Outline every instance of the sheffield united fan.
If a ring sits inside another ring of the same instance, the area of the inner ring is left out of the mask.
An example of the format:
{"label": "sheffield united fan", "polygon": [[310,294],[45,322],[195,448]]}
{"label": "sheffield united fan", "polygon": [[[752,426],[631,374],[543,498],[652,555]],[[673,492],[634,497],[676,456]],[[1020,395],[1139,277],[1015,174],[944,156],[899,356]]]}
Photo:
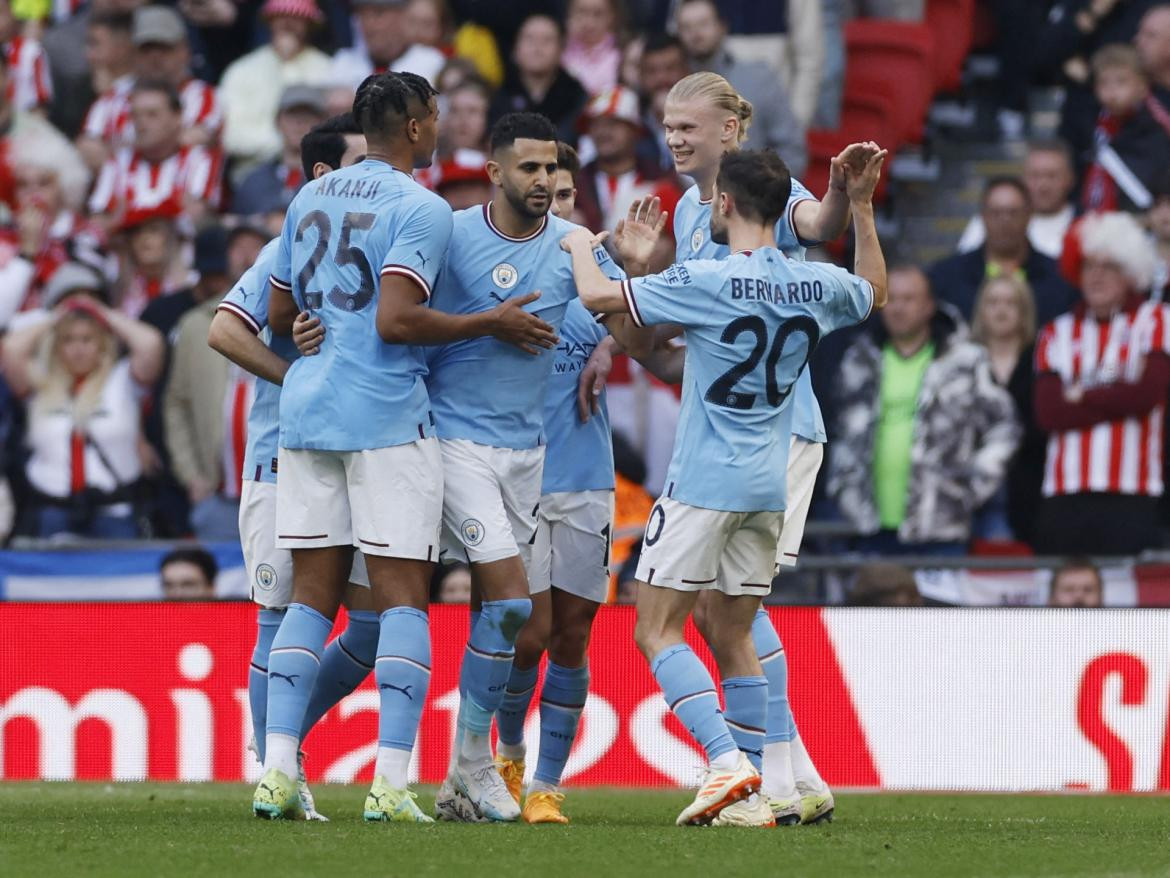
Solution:
{"label": "sheffield united fan", "polygon": [[1044,327],[1037,344],[1034,404],[1037,424],[1049,434],[1040,514],[1035,549],[1042,554],[1132,555],[1159,544],[1157,500],[1163,493],[1163,431],[1170,380],[1170,307],[1144,298],[1155,273],[1154,249],[1136,220],[1127,214],[1109,213],[1088,217],[1082,227],[1081,303]]}

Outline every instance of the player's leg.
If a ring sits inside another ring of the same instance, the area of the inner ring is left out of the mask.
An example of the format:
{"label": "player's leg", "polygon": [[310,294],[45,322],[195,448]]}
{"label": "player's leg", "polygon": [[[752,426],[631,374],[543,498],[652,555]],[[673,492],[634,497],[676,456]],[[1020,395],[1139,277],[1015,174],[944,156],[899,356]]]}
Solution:
{"label": "player's leg", "polygon": [[[708,594],[706,629],[708,641],[721,672],[726,721],[738,746],[757,771],[761,770],[768,712],[769,687],[753,643],[752,628],[761,600],[771,589],[775,554],[782,513],[757,512],[744,516],[728,540],[719,567],[719,590]],[[764,795],[753,795],[724,810],[715,821],[717,825],[776,826],[770,800]]]}
{"label": "player's leg", "polygon": [[532,544],[532,551],[528,571],[532,612],[517,638],[513,666],[496,720],[498,734],[496,760],[499,771],[515,801],[520,802],[526,768],[526,744],[524,738],[524,727],[538,679],[540,661],[547,647],[552,625],[552,609],[550,589],[552,556],[551,535],[553,524],[548,515],[550,497],[541,497]]}
{"label": "player's leg", "polygon": [[345,471],[339,455],[326,452],[281,449],[280,476],[277,487],[276,535],[278,547],[292,550],[293,568],[293,598],[272,644],[269,659],[265,774],[253,799],[254,812],[261,816],[280,817],[300,808],[296,795],[299,741],[305,712],[318,674],[321,656],[343,593],[352,550],[349,504],[345,500]]}
{"label": "player's leg", "polygon": [[443,501],[444,538],[455,542],[470,561],[473,586],[481,598],[479,616],[471,630],[460,672],[460,705],[449,777],[435,804],[441,816],[450,816],[446,807],[453,795],[466,797],[478,818],[496,821],[518,820],[520,811],[494,765],[490,739],[491,721],[499,708],[512,670],[516,639],[532,612],[525,561],[529,559],[538,511],[543,449],[524,451],[494,448],[455,439],[441,443],[447,488]]}
{"label": "player's leg", "polygon": [[248,689],[255,748],[259,761],[263,764],[267,714],[268,664],[271,646],[292,596],[292,561],[289,551],[275,548],[275,520],[276,484],[245,480],[242,486],[239,519],[242,552],[252,600],[258,605],[257,636],[250,663]]}
{"label": "player's leg", "polygon": [[562,795],[559,788],[566,764],[577,736],[590,685],[588,649],[593,623],[609,589],[609,538],[613,509],[613,491],[587,491],[553,494],[541,499],[554,521],[551,531],[551,598],[553,623],[548,652],[549,657],[540,704],[540,745],[535,774],[522,813],[526,822],[569,822],[561,812]]}
{"label": "player's leg", "polygon": [[[379,613],[379,630],[374,667],[380,702],[378,744],[373,784],[364,806],[365,820],[428,823],[432,819],[421,812],[409,787],[409,766],[431,678],[431,643],[427,612],[431,574],[437,558],[443,487],[443,475],[437,439],[423,439],[412,443],[352,453],[347,459],[347,480],[354,517],[354,540],[364,553],[374,606]],[[386,502],[385,488],[394,485],[393,503]]]}
{"label": "player's leg", "polygon": [[526,767],[526,745],[524,735],[525,724],[538,681],[540,662],[548,644],[552,621],[551,591],[546,587],[531,594],[532,612],[516,640],[514,661],[496,717],[497,733],[496,764],[514,800],[519,804]]}
{"label": "player's leg", "polygon": [[306,711],[302,732],[302,742],[309,732],[331,708],[356,689],[374,669],[380,626],[371,591],[364,557],[360,551],[354,551],[349,580],[343,601],[347,611],[347,627],[328,644],[324,652],[316,683]]}
{"label": "player's leg", "polygon": [[[835,805],[832,794],[809,757],[791,711],[787,689],[787,657],[769,618],[762,614],[753,626],[753,634],[769,683],[770,696],[768,730],[765,746],[764,767],[764,790],[773,797],[773,803],[787,801],[798,795],[801,805],[801,823],[831,821]],[[824,445],[792,436],[787,474],[788,506],[777,550],[777,563],[782,573],[796,564],[818,474],[823,461]]]}

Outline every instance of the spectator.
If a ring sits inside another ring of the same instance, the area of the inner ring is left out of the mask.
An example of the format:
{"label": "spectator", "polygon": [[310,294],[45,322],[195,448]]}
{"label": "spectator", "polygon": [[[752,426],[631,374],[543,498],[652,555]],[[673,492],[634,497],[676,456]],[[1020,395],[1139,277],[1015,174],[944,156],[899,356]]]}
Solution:
{"label": "spectator", "polygon": [[220,191],[220,162],[217,156],[203,147],[182,145],[182,106],[178,95],[169,84],[158,82],[137,82],[131,95],[130,105],[134,128],[134,148],[123,148],[103,166],[89,202],[90,214],[107,229],[133,224],[146,214],[167,210],[197,222],[218,206]]}
{"label": "spectator", "polygon": [[[97,289],[83,290],[73,283],[51,284],[45,305],[53,309],[43,319],[7,334],[3,350],[5,375],[14,393],[28,402],[28,420],[25,443],[29,453],[25,474],[31,493],[32,533],[42,537],[70,534],[86,537],[131,539],[141,535],[134,514],[135,486],[141,476],[139,411],[141,395],[161,372],[166,345],[158,331],[109,308],[96,298]],[[119,344],[128,348],[128,355],[119,359]]]}
{"label": "spectator", "polygon": [[[671,215],[681,194],[672,173],[666,173],[655,163],[637,158],[636,148],[643,131],[636,94],[620,86],[612,93],[603,93],[589,103],[581,117],[581,122],[596,148],[597,157],[583,167],[578,179],[577,209],[587,228],[598,230],[614,228],[618,219],[624,217],[632,201],[649,194],[661,197],[663,209]],[[674,244],[672,235],[661,235],[659,239],[659,253],[655,263],[664,267],[673,261]]]}
{"label": "spectator", "polygon": [[41,295],[50,277],[67,261],[77,260],[99,269],[103,267],[100,231],[85,219],[81,212],[89,182],[89,174],[76,149],[62,135],[46,126],[36,131],[26,131],[11,140],[10,154],[15,176],[15,211],[10,225],[0,231],[0,240],[13,247],[30,268],[27,285],[22,286],[7,274],[2,285],[5,303],[0,320],[3,326],[14,311],[38,307]]}
{"label": "spectator", "polygon": [[281,152],[279,156],[258,166],[245,177],[236,189],[231,210],[236,214],[251,215],[283,214],[305,181],[300,154],[301,139],[317,124],[324,121],[326,111],[324,95],[318,88],[308,85],[293,85],[286,88],[281,96],[276,117],[276,125],[281,141]]}
{"label": "spectator", "polygon": [[21,24],[13,14],[12,0],[0,0],[0,42],[11,72],[6,86],[7,98],[10,104],[20,111],[45,111],[53,98],[53,93],[46,54],[38,41],[22,32]]}
{"label": "spectator", "polygon": [[[179,95],[182,106],[182,131],[180,142],[185,146],[198,145],[208,147],[217,145],[223,124],[223,112],[215,87],[191,75],[191,54],[186,26],[176,11],[165,6],[148,6],[136,10],[134,17],[135,72],[137,81],[158,81],[168,83]],[[124,118],[126,122],[135,123],[131,113]],[[123,139],[130,140],[134,136],[128,132]]]}
{"label": "spectator", "polygon": [[139,317],[150,304],[191,285],[191,275],[184,251],[184,242],[175,213],[162,210],[137,215],[124,228],[121,236],[124,243],[114,305],[121,312],[133,317]]}
{"label": "spectator", "polygon": [[1135,554],[1162,543],[1157,521],[1159,499],[1163,492],[1161,439],[1170,384],[1169,331],[1170,311],[1164,304],[1144,300],[1139,291],[1149,288],[1157,263],[1153,247],[1135,220],[1127,214],[1110,213],[1087,217],[1080,232],[1084,257],[1081,278],[1082,302],[1044,327],[1036,348],[1035,421],[1049,433],[1041,509],[1037,525],[1036,550],[1047,555],[1087,552],[1097,555]]}
{"label": "spectator", "polygon": [[781,76],[794,113],[802,128],[808,128],[816,107],[826,52],[826,36],[822,7],[824,0],[788,0],[784,3],[761,4],[748,0],[716,0],[722,18],[728,25],[727,49],[741,60],[766,63]]}
{"label": "spectator", "polygon": [[1163,3],[1150,9],[1142,18],[1134,42],[1140,57],[1144,71],[1152,87],[1151,103],[1150,108],[1164,128],[1170,128],[1170,4]]}
{"label": "spectator", "polygon": [[782,157],[796,178],[803,174],[807,161],[804,130],[794,115],[787,95],[774,70],[764,63],[737,60],[725,47],[727,29],[714,0],[681,0],[677,13],[678,36],[689,54],[693,68],[717,73],[734,83],[737,91],[753,105],[753,123],[744,148],[772,148]]}
{"label": "spectator", "polygon": [[1170,293],[1170,169],[1162,174],[1151,190],[1152,204],[1146,215],[1145,222],[1150,231],[1157,258],[1152,290],[1153,298],[1160,301],[1166,299]]}
{"label": "spectator", "polygon": [[90,169],[96,172],[118,147],[125,145],[122,141],[126,134],[123,123],[134,82],[134,66],[135,60],[133,39],[134,17],[128,13],[90,14],[85,39],[85,56],[89,66],[91,88],[97,97],[85,114],[77,145]]}
{"label": "spectator", "polygon": [[912,571],[901,565],[885,562],[870,562],[860,566],[857,571],[856,578],[846,601],[846,605],[862,607],[910,607],[923,605],[923,600],[918,588]]}
{"label": "spectator", "polygon": [[1099,570],[1088,558],[1081,557],[1070,559],[1054,572],[1051,579],[1047,605],[1051,607],[1066,608],[1100,608],[1104,607],[1103,594],[1103,581]]}
{"label": "spectator", "polygon": [[575,124],[588,99],[584,88],[561,64],[564,36],[560,23],[549,15],[535,14],[525,19],[518,32],[512,56],[513,63],[502,87],[496,95],[491,111],[491,124],[507,113],[519,111],[538,112],[550,118],[558,128],[558,139],[575,144],[577,138]]}
{"label": "spectator", "polygon": [[450,40],[452,29],[451,13],[444,0],[410,0],[407,6],[405,20],[408,39],[412,44],[431,47],[446,55],[450,55]]}
{"label": "spectator", "polygon": [[987,350],[992,379],[1011,395],[1017,420],[1023,429],[1021,442],[1009,466],[1007,478],[995,496],[980,510],[975,530],[976,536],[983,539],[1032,541],[1040,495],[1046,438],[1035,424],[1032,399],[1034,340],[1037,332],[1033,295],[1026,281],[1014,276],[1002,276],[985,280],[977,298],[971,338]]}
{"label": "spectator", "polygon": [[198,261],[201,294],[212,294],[181,318],[177,328],[170,374],[163,400],[165,441],[174,472],[189,494],[192,531],[203,540],[238,540],[238,508],[247,418],[251,395],[251,379],[206,344],[214,312],[232,280],[243,274],[254,262],[267,239],[247,226],[229,233],[221,227],[211,227],[200,233]]}
{"label": "spectator", "polygon": [[1020,436],[1010,397],[993,379],[986,351],[969,340],[961,320],[946,306],[937,307],[926,275],[917,267],[900,267],[889,271],[889,302],[869,331],[860,334],[844,355],[838,378],[840,394],[839,422],[830,459],[828,489],[842,513],[863,537],[863,549],[888,554],[962,554],[971,535],[973,513],[999,489]]}
{"label": "spectator", "polygon": [[[1031,142],[1024,164],[1022,179],[1028,191],[1032,205],[1032,214],[1027,227],[1027,237],[1033,249],[1053,259],[1059,259],[1066,235],[1075,215],[1071,197],[1076,181],[1072,154],[1067,144],[1059,140]],[[959,253],[969,252],[984,246],[986,232],[981,215],[976,215],[970,220],[957,246]]]}
{"label": "spectator", "polygon": [[11,208],[15,206],[15,188],[12,164],[10,154],[13,139],[24,133],[35,135],[59,134],[52,126],[37,114],[22,112],[13,107],[7,100],[7,84],[10,73],[4,53],[0,51],[0,203]]}
{"label": "spectator", "polygon": [[170,601],[206,601],[215,599],[214,583],[219,570],[214,555],[202,548],[180,548],[172,551],[163,558],[160,564],[161,585],[164,599]]}
{"label": "spectator", "polygon": [[590,97],[613,89],[618,83],[621,53],[617,38],[619,11],[615,0],[569,0],[567,13],[566,36],[562,60],[564,67],[585,89]]}
{"label": "spectator", "polygon": [[435,602],[447,604],[469,604],[471,599],[471,581],[470,568],[465,564],[457,563],[452,565],[443,573],[436,589]]}
{"label": "spectator", "polygon": [[1136,50],[1129,46],[1117,44],[1103,47],[1094,54],[1092,61],[1095,94],[1101,106],[1093,138],[1095,148],[1082,186],[1082,206],[1087,211],[1100,211],[1146,209],[1150,202],[1148,187],[1156,176],[1170,163],[1170,135],[1155,120],[1146,105],[1149,95],[1149,86],[1142,71]]}
{"label": "spectator", "polygon": [[453,210],[460,210],[486,203],[491,197],[491,181],[486,169],[482,154],[464,150],[456,152],[452,157],[441,162],[437,180],[434,185],[435,192],[446,200]]}
{"label": "spectator", "polygon": [[276,119],[281,98],[290,86],[301,84],[324,86],[329,82],[331,58],[310,43],[311,34],[325,20],[315,0],[267,0],[260,11],[270,32],[269,42],[231,63],[225,71],[220,84],[220,92],[225,111],[223,141],[226,152],[235,160],[250,163],[268,159],[282,151],[281,135],[277,127],[264,124],[264,120]]}
{"label": "spectator", "polygon": [[621,61],[618,80],[619,84],[637,92],[639,88],[641,58],[644,49],[646,34],[638,34],[626,42],[621,51]]}
{"label": "spectator", "polygon": [[440,116],[438,152],[442,156],[449,156],[459,150],[470,150],[483,153],[486,149],[488,129],[488,115],[491,99],[491,88],[479,77],[474,75],[465,79],[452,90],[444,94],[446,106]]}
{"label": "spectator", "polygon": [[1089,154],[1093,146],[1091,137],[1098,107],[1091,90],[1091,72],[1088,61],[1099,48],[1110,44],[1131,42],[1138,32],[1139,24],[1148,10],[1165,0],[1061,0],[1053,4],[1044,25],[1033,33],[1027,46],[1033,72],[1063,86],[1064,98],[1061,109],[1060,136],[1068,142],[1077,157]]}
{"label": "spectator", "polygon": [[969,253],[959,253],[935,263],[929,271],[931,286],[939,298],[955,306],[964,319],[971,319],[977,293],[984,280],[1002,274],[1017,274],[1028,281],[1034,292],[1038,322],[1043,323],[1066,311],[1075,300],[1075,291],[1060,277],[1055,261],[1036,251],[1027,238],[1032,209],[1029,191],[1017,177],[993,177],[985,184],[981,205],[981,218],[986,231],[986,239],[982,247]]}
{"label": "spectator", "polygon": [[666,97],[673,85],[691,72],[685,49],[677,38],[663,34],[649,34],[645,40],[639,66],[639,93],[644,110],[642,116],[644,129],[647,133],[639,147],[640,154],[651,157],[663,171],[673,171],[674,161],[666,140],[663,124]]}
{"label": "spectator", "polygon": [[410,43],[406,25],[406,9],[410,0],[354,0],[353,6],[363,45],[341,50],[334,56],[331,72],[331,81],[355,91],[364,79],[372,73],[390,71],[415,73],[434,83],[445,62],[444,54],[432,47]]}

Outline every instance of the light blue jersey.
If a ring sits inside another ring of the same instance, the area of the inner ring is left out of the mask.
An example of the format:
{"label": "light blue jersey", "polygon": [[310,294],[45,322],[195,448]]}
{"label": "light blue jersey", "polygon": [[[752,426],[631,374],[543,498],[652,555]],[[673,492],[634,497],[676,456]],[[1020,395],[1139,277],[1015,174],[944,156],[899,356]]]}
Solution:
{"label": "light blue jersey", "polygon": [[332,172],[304,186],[289,207],[271,280],[274,285],[291,291],[299,307],[319,316],[326,332],[319,354],[296,360],[286,376],[280,403],[282,448],[342,451],[366,450],[403,444],[433,435],[433,423],[424,379],[425,365],[421,347],[384,343],[376,331],[375,316],[380,294],[380,276],[395,274],[412,279],[429,296],[451,238],[451,212],[446,202],[382,160],[366,159],[358,164]]}
{"label": "light blue jersey", "polygon": [[[279,239],[273,239],[261,251],[255,263],[237,282],[218,307],[237,316],[269,345],[273,352],[291,362],[300,356],[291,337],[273,336],[268,328],[269,280],[279,249]],[[279,430],[279,402],[282,388],[258,377],[255,382],[253,402],[247,424],[247,439],[243,469],[243,479],[276,483]]]}
{"label": "light blue jersey", "polygon": [[[541,445],[545,394],[554,360],[554,351],[542,349],[536,356],[492,337],[480,337],[427,349],[427,383],[439,438],[467,440],[492,447],[526,449]],[[570,256],[560,248],[560,240],[577,226],[550,214],[535,233],[523,239],[507,237],[491,222],[488,204],[455,213],[450,254],[440,275],[431,307],[455,314],[470,314],[488,311],[507,299],[540,290],[541,297],[523,307],[560,331],[568,304],[577,297]],[[600,246],[594,252],[603,272],[615,280],[625,276]]]}
{"label": "light blue jersey", "polygon": [[[674,218],[674,230],[676,242],[676,261],[681,262],[691,259],[722,259],[730,254],[730,249],[711,240],[709,227],[712,202],[700,200],[698,185],[694,185],[687,190],[676,206]],[[805,368],[796,383],[792,429],[794,434],[808,441],[822,443],[828,441],[820,407],[813,390],[810,372]],[[793,178],[791,193],[784,213],[775,225],[775,238],[778,248],[791,258],[804,261],[806,253],[805,243],[812,244],[817,242],[801,242],[796,233],[793,222],[793,213],[797,204],[805,200],[817,200],[803,184]]]}
{"label": "light blue jersey", "polygon": [[734,254],[723,260],[697,260],[673,265],[664,273],[626,281],[622,287],[635,325],[674,323],[684,326],[686,349],[681,411],[665,494],[689,505],[725,511],[776,511],[785,509],[786,480],[761,476],[772,473],[786,474],[790,424],[786,423],[794,385],[820,337],[836,329],[863,321],[874,303],[871,284],[834,265],[793,261],[770,247]]}
{"label": "light blue jersey", "polygon": [[554,352],[555,356],[544,405],[544,424],[547,446],[541,494],[613,489],[615,481],[612,444],[605,392],[601,394],[598,412],[583,424],[578,416],[577,394],[580,375],[594,349],[608,334],[579,300],[570,302],[560,332],[560,343]]}

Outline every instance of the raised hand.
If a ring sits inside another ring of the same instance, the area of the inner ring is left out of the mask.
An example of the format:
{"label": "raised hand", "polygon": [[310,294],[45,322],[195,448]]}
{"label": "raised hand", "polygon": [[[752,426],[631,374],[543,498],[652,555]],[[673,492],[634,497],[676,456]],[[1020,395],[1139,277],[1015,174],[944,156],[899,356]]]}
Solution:
{"label": "raised hand", "polygon": [[305,310],[298,314],[293,323],[292,338],[302,356],[311,356],[319,353],[325,334],[325,329],[320,320]]}
{"label": "raised hand", "polygon": [[626,218],[620,219],[614,232],[614,243],[624,265],[628,266],[632,264],[644,267],[648,265],[653,255],[655,247],[664,229],[669,214],[661,209],[661,200],[657,197],[646,197],[632,202]]}
{"label": "raised hand", "polygon": [[858,169],[851,164],[845,166],[845,186],[850,202],[855,204],[871,202],[877,185],[880,179],[882,165],[889,152],[885,150],[878,150],[875,154],[871,155],[862,168]]}
{"label": "raised hand", "polygon": [[881,149],[875,142],[867,141],[850,144],[840,153],[831,160],[830,171],[830,185],[841,191],[845,190],[846,183],[845,168],[850,168],[859,173],[863,172],[867,164]]}
{"label": "raised hand", "polygon": [[[540,354],[540,349],[552,349],[559,341],[552,326],[543,320],[523,310],[523,306],[539,298],[542,293],[535,291],[526,295],[506,300],[492,310],[492,330],[491,335],[500,340],[513,345],[532,355]],[[587,230],[580,230],[588,235]]]}

